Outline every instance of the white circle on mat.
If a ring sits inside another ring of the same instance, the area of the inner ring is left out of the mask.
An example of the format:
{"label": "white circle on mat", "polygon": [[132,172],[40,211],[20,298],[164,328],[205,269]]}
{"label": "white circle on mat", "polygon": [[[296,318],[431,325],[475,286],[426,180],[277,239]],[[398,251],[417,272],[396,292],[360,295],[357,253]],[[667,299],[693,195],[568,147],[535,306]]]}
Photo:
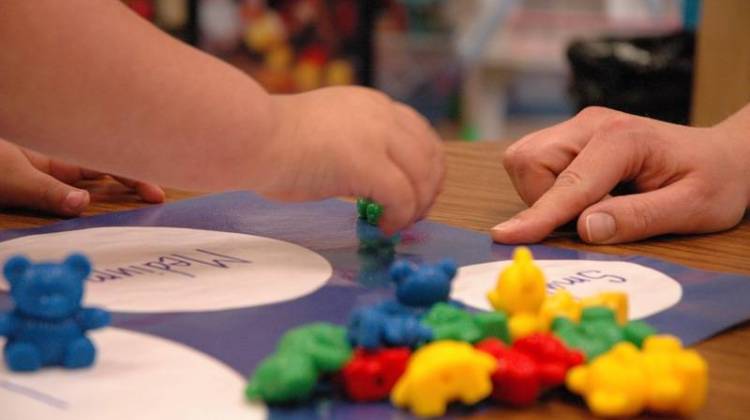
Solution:
{"label": "white circle on mat", "polygon": [[3,419],[14,420],[96,420],[100,419],[117,420],[148,419],[172,420],[227,419],[265,419],[267,411],[264,405],[246,402],[243,395],[245,380],[236,372],[217,360],[182,344],[154,336],[112,328],[89,334],[97,348],[97,360],[94,366],[86,369],[70,370],[59,368],[46,368],[31,374],[21,374],[8,371],[4,364],[0,362],[0,405]]}
{"label": "white circle on mat", "polygon": [[[607,291],[627,292],[629,300],[629,319],[639,319],[662,311],[678,303],[682,295],[682,287],[677,281],[661,272],[635,263],[619,261],[581,260],[535,260],[546,276],[548,293],[563,289],[570,291],[575,296],[580,298]],[[487,292],[495,287],[499,273],[512,262],[507,260],[466,266],[459,269],[452,288],[452,297],[473,307],[487,310],[491,309],[486,297]]]}
{"label": "white circle on mat", "polygon": [[[326,259],[309,249],[284,241],[244,234],[195,229],[160,227],[104,227],[28,236],[0,243],[0,265],[15,254],[23,254],[36,261],[48,260],[61,261],[71,252],[81,252],[90,258],[94,269],[86,285],[85,304],[104,306],[107,310],[130,312],[167,312],[220,310],[253,306],[289,300],[309,294],[324,285],[332,273],[332,268]],[[7,283],[0,280],[0,288],[8,289]]]}

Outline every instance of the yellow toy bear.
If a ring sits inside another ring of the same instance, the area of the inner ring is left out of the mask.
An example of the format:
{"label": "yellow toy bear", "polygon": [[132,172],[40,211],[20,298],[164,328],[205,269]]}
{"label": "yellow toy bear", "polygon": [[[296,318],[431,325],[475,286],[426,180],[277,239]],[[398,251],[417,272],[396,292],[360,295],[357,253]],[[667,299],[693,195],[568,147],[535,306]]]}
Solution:
{"label": "yellow toy bear", "polygon": [[577,323],[579,322],[581,313],[581,305],[579,301],[573,297],[569,291],[565,290],[559,290],[545,299],[539,311],[539,317],[542,329],[546,331],[550,329],[553,320],[558,317],[565,317]]}
{"label": "yellow toy bear", "polygon": [[628,321],[628,297],[626,293],[622,292],[603,292],[577,300],[568,290],[560,290],[545,298],[539,311],[539,316],[542,330],[547,331],[556,317],[565,317],[575,322],[579,322],[581,311],[585,308],[595,306],[604,306],[610,308],[615,312],[617,321],[620,325],[625,325]]}
{"label": "yellow toy bear", "polygon": [[541,270],[533,261],[532,255],[529,249],[525,247],[517,247],[514,253],[513,262],[500,275],[495,288],[488,293],[488,299],[493,308],[506,312],[509,317],[509,327],[511,338],[514,340],[544,329],[539,318],[539,312],[546,295],[546,284],[544,275]]}
{"label": "yellow toy bear", "polygon": [[628,298],[626,293],[622,292],[601,292],[601,293],[588,297],[582,299],[580,302],[582,308],[594,306],[604,306],[612,309],[615,313],[618,324],[623,325],[628,322]]}
{"label": "yellow toy bear", "polygon": [[497,361],[488,354],[475,349],[469,343],[445,340],[431,343],[421,348],[412,356],[406,371],[396,384],[391,394],[391,399],[394,405],[411,409],[412,414],[423,417],[440,416],[444,414],[448,403],[457,399],[467,405],[475,404],[489,395],[492,390],[491,374],[496,370]]}
{"label": "yellow toy bear", "polygon": [[588,365],[573,368],[568,374],[566,382],[570,390],[583,396],[592,412],[597,416],[608,417],[634,416],[644,410],[649,410],[655,413],[671,415],[689,415],[694,413],[704,405],[706,396],[708,367],[706,362],[696,351],[683,348],[681,342],[676,337],[665,335],[656,335],[645,340],[642,351],[629,342],[620,343]]}
{"label": "yellow toy bear", "polygon": [[501,273],[494,289],[486,295],[493,309],[506,312],[509,318],[510,339],[515,340],[537,332],[548,331],[554,318],[563,316],[577,322],[583,308],[594,306],[605,306],[612,309],[615,313],[619,324],[624,325],[628,320],[628,296],[622,292],[604,292],[578,300],[565,290],[560,290],[550,296],[546,296],[546,283],[544,274],[534,262],[530,250],[525,247],[517,247],[514,253],[513,262]]}

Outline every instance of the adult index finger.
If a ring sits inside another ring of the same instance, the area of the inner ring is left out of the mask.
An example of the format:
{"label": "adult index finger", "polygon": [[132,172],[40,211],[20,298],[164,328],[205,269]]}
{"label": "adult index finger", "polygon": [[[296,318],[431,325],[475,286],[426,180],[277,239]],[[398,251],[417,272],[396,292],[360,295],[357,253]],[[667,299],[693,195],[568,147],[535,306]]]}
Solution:
{"label": "adult index finger", "polygon": [[495,241],[505,243],[529,243],[541,241],[556,228],[572,220],[590,205],[600,201],[621,181],[630,179],[635,176],[647,154],[646,142],[640,140],[644,137],[631,127],[629,122],[613,122],[597,132],[574,160],[556,179],[551,188],[528,209],[523,211],[510,220],[493,228],[491,234]]}

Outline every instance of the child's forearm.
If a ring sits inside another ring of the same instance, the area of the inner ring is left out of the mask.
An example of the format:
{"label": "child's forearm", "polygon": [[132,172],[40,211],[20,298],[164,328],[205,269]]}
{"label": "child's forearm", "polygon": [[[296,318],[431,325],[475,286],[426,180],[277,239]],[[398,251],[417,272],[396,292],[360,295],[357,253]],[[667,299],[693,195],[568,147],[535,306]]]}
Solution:
{"label": "child's forearm", "polygon": [[179,42],[164,34],[132,13],[118,1],[56,0],[7,0],[0,9],[0,136],[23,145],[83,166],[180,188],[207,190],[254,188],[261,174],[254,173],[255,163],[262,159],[263,145],[274,137],[279,118],[269,95],[251,79],[228,65]]}

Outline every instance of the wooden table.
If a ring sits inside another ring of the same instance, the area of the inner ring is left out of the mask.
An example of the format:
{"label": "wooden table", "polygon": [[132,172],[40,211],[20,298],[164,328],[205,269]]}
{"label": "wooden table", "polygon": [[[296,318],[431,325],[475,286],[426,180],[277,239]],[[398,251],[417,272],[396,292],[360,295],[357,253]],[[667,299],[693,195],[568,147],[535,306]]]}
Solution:
{"label": "wooden table", "polygon": [[[459,143],[447,142],[446,146],[448,169],[445,189],[430,214],[430,219],[458,227],[484,232],[497,223],[507,219],[525,207],[515,192],[500,164],[501,152],[508,143]],[[581,243],[573,232],[558,232],[544,244],[612,254],[640,254],[659,258],[696,268],[745,274],[750,276],[750,219],[746,218],[737,228],[720,234],[696,236],[664,237],[633,244],[614,246],[592,246]],[[709,397],[707,407],[695,418],[716,419],[744,419],[750,417],[750,323],[746,323],[698,345],[698,350],[708,359],[710,367]],[[112,182],[96,182],[84,186],[90,190],[95,201],[85,215],[90,215],[145,206],[136,197]],[[475,416],[481,418],[541,418],[581,418],[589,415],[579,405],[566,403],[553,399],[526,410],[499,410]],[[60,219],[26,212],[0,213],[0,228],[18,228],[46,225]],[[197,195],[178,191],[168,191],[168,202]]]}

